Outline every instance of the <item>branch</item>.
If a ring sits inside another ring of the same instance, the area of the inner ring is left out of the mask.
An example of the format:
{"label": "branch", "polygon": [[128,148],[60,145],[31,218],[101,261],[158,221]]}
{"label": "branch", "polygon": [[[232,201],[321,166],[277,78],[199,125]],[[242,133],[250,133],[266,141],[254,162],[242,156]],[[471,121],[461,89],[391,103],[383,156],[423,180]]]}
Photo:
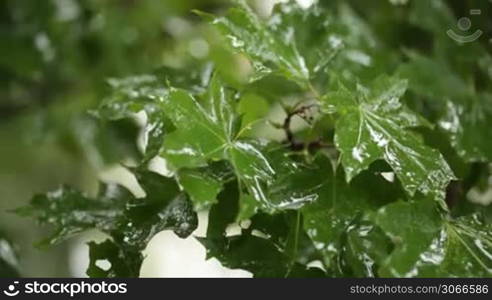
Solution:
{"label": "branch", "polygon": [[307,114],[310,109],[314,107],[318,107],[318,104],[311,104],[309,105],[305,105],[298,107],[291,111],[286,113],[287,115],[282,126],[285,133],[287,141],[291,150],[294,151],[301,151],[307,149],[310,151],[314,151],[325,148],[333,148],[333,145],[322,142],[321,139],[307,143],[298,141],[295,136],[291,129],[292,118],[295,116],[299,116],[308,122],[308,123],[312,121],[312,116],[308,116]]}

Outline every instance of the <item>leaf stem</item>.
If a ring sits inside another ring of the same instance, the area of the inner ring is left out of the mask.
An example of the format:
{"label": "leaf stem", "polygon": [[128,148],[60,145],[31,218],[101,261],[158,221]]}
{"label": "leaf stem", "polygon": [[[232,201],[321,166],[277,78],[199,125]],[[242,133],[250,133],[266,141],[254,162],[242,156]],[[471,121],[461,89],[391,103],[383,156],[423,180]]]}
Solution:
{"label": "leaf stem", "polygon": [[321,97],[320,94],[310,81],[308,81],[307,86],[309,90],[314,96],[318,101],[321,101]]}
{"label": "leaf stem", "polygon": [[294,237],[294,241],[293,250],[291,258],[290,265],[285,277],[288,277],[292,270],[296,262],[298,250],[298,244],[300,227],[300,223],[301,215],[300,210],[297,211],[296,219]]}

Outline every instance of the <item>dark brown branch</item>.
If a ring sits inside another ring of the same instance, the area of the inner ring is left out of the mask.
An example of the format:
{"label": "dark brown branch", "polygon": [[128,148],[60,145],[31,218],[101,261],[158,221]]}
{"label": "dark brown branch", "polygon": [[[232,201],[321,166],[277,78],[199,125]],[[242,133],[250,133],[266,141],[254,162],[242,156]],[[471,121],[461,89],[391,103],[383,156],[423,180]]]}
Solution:
{"label": "dark brown branch", "polygon": [[291,126],[292,120],[294,116],[298,116],[302,118],[308,122],[312,122],[312,117],[307,114],[310,109],[319,106],[316,104],[307,105],[301,106],[289,112],[288,112],[283,124],[283,129],[286,135],[287,142],[289,146],[292,151],[301,151],[307,149],[310,151],[314,151],[325,148],[332,148],[333,146],[327,143],[323,143],[320,139],[307,143],[298,141],[292,131]]}

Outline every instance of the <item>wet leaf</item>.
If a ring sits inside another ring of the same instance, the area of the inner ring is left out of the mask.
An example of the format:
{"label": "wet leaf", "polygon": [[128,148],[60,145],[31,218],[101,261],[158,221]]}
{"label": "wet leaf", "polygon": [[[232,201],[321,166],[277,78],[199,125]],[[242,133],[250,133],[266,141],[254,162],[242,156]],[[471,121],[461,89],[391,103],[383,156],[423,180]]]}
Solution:
{"label": "wet leaf", "polygon": [[217,178],[212,174],[206,170],[196,169],[183,169],[179,171],[178,179],[180,184],[183,188],[190,196],[191,199],[194,203],[195,207],[200,208],[207,208],[216,202],[216,198],[222,188],[222,184],[220,178]]}
{"label": "wet leaf", "polygon": [[226,228],[235,221],[238,211],[239,192],[236,183],[231,182],[219,196],[220,202],[213,206],[210,212],[208,229],[206,238],[199,238],[200,242],[207,248],[207,258],[217,258],[224,266],[234,269],[240,268],[252,272],[255,277],[269,277],[273,278],[284,277],[321,277],[326,276],[322,270],[315,268],[307,268],[304,264],[312,260],[316,255],[314,247],[302,228],[300,221],[294,214],[280,214],[274,215],[258,214],[253,217],[248,228],[242,230],[240,235],[226,236]]}
{"label": "wet leaf", "polygon": [[216,76],[212,81],[209,91],[203,97],[202,102],[191,94],[183,90],[173,89],[161,104],[168,117],[177,129],[165,137],[164,146],[161,155],[176,169],[205,167],[211,162],[226,160],[230,162],[237,177],[256,203],[249,203],[255,207],[250,211],[255,212],[256,207],[268,208],[269,204],[264,191],[264,186],[272,181],[275,173],[262,151],[263,144],[255,141],[241,139],[238,135],[239,116],[235,112],[235,103],[230,94],[221,84]]}
{"label": "wet leaf", "polygon": [[439,152],[425,145],[419,137],[408,128],[413,127],[427,125],[427,122],[407,108],[400,100],[407,88],[407,81],[383,76],[375,80],[369,88],[357,84],[357,91],[351,91],[342,84],[337,92],[329,93],[324,99],[324,104],[335,109],[340,116],[336,126],[335,144],[341,153],[341,160],[345,170],[348,182],[362,171],[368,168],[370,164],[379,159],[383,159],[390,165],[405,189],[410,195],[414,195],[417,190],[425,194],[430,193],[442,198],[445,187],[454,177],[452,170]]}
{"label": "wet leaf", "polygon": [[[31,204],[16,211],[53,227],[53,234],[41,242],[43,246],[55,244],[86,230],[100,230],[108,236],[104,243],[89,242],[89,277],[139,277],[145,246],[161,230],[171,230],[180,237],[188,237],[197,228],[197,211],[210,210],[206,236],[198,239],[206,249],[208,258],[215,258],[226,267],[246,270],[258,277],[492,277],[491,183],[489,164],[492,158],[491,111],[492,57],[486,37],[470,43],[458,43],[446,34],[454,26],[459,9],[485,11],[486,4],[464,2],[451,8],[446,1],[318,1],[307,8],[295,1],[279,1],[267,15],[264,1],[237,0],[230,4],[225,1],[192,1],[200,8],[213,11],[221,17],[199,12],[212,26],[206,26],[190,16],[172,13],[173,19],[163,19],[161,7],[147,4],[174,1],[144,1],[152,18],[136,18],[145,21],[145,28],[126,24],[111,27],[111,14],[104,14],[104,26],[99,26],[99,5],[80,6],[84,13],[69,22],[34,19],[23,13],[28,1],[8,1],[6,22],[24,30],[10,30],[6,40],[16,49],[0,57],[7,81],[0,93],[7,101],[7,118],[32,98],[39,98],[43,113],[39,118],[37,108],[25,110],[34,115],[29,135],[37,136],[44,127],[66,127],[57,141],[98,168],[122,161],[146,194],[139,199],[120,185],[104,184],[97,195],[87,195],[66,185],[51,193],[34,196]],[[133,70],[146,70],[148,61],[155,65],[179,66],[179,69],[163,67],[133,76],[108,80],[109,90],[97,109],[90,112],[93,118],[66,118],[79,112],[75,109],[95,104],[99,91],[90,77],[125,73],[124,64],[136,65]],[[11,244],[0,235],[0,274],[18,274]],[[76,74],[76,69],[85,62],[71,56],[79,47],[90,60],[93,72]],[[124,39],[114,47],[93,49],[91,36],[106,41]],[[71,99],[93,99],[90,103],[64,105],[62,94],[51,89],[67,90]],[[114,54],[116,67],[106,71],[93,59],[114,60],[97,52]],[[71,39],[57,33],[58,26],[77,28]],[[487,19],[473,18],[473,29],[485,30]],[[47,32],[30,31],[32,23],[22,24],[24,19],[39,25]],[[129,16],[130,22],[141,1],[133,1]],[[50,47],[54,56],[52,63],[43,62]],[[150,33],[153,51],[146,48],[145,37]],[[114,50],[131,48],[136,57]],[[7,165],[21,162],[5,154]],[[25,54],[37,61],[20,59]],[[48,12],[51,5],[39,5]],[[15,41],[20,32],[23,42]],[[32,45],[26,53],[24,44]],[[13,155],[20,148],[12,146]]]}
{"label": "wet leaf", "polygon": [[137,199],[123,188],[116,185],[103,185],[97,198],[91,198],[76,190],[65,186],[53,192],[42,195],[35,196],[32,200],[30,205],[16,210],[18,215],[34,217],[42,224],[47,224],[54,227],[54,233],[48,238],[40,242],[41,246],[58,243],[78,233],[91,229],[96,229],[108,234],[113,241],[98,245],[91,244],[93,254],[97,260],[102,259],[124,259],[130,266],[126,268],[122,266],[115,266],[115,270],[106,273],[91,265],[88,272],[100,276],[129,276],[134,277],[139,275],[139,265],[143,260],[141,252],[154,235],[164,230],[173,230],[179,237],[184,238],[190,235],[196,228],[198,224],[198,220],[192,204],[185,194],[181,193],[176,183],[171,179],[149,172],[139,172],[137,177],[147,195],[144,199]]}
{"label": "wet leaf", "polygon": [[336,34],[335,27],[325,10],[315,4],[308,9],[304,9],[295,1],[290,1],[276,5],[272,14],[268,19],[264,20],[254,12],[250,6],[244,1],[240,0],[237,6],[229,10],[225,17],[211,17],[211,22],[223,35],[233,49],[244,54],[250,58],[255,73],[252,80],[258,79],[270,73],[276,73],[294,81],[303,87],[307,87],[311,78],[326,67],[329,62],[343,45],[342,41]]}
{"label": "wet leaf", "polygon": [[387,259],[380,271],[380,276],[403,277],[440,277],[444,276],[459,277],[492,277],[492,260],[490,254],[492,250],[492,239],[490,226],[483,222],[478,214],[452,220],[444,218],[435,203],[427,199],[418,199],[411,202],[397,202],[382,208],[376,215],[376,222],[388,235],[395,245],[395,249]]}
{"label": "wet leaf", "polygon": [[129,197],[129,193],[116,186],[107,186],[105,193],[108,197],[104,196],[97,200],[89,198],[82,193],[75,189],[67,186],[63,186],[56,190],[45,194],[35,195],[28,206],[22,207],[15,210],[18,215],[32,217],[42,224],[48,224],[54,227],[54,231],[51,236],[41,241],[39,245],[44,246],[58,243],[76,234],[92,228],[98,228],[104,231],[109,230],[117,226],[116,219],[122,216],[125,203],[125,198]]}
{"label": "wet leaf", "polygon": [[165,134],[173,130],[172,124],[159,107],[159,102],[168,95],[170,85],[177,87],[184,88],[195,93],[201,93],[205,91],[205,87],[210,79],[211,65],[206,65],[192,72],[168,68],[163,67],[149,74],[140,75],[123,78],[113,78],[108,80],[111,90],[111,94],[106,97],[98,109],[94,113],[103,119],[116,120],[127,118],[133,118],[138,112],[145,112],[147,120],[144,130],[145,146],[145,160],[141,163],[145,163],[154,157],[158,155],[162,147]]}
{"label": "wet leaf", "polygon": [[371,222],[366,220],[362,220],[355,222],[347,228],[346,237],[340,264],[345,274],[349,274],[356,277],[379,277],[379,268],[392,250],[392,245],[389,239],[380,228]]}
{"label": "wet leaf", "polygon": [[[89,265],[87,271],[87,275],[92,278],[111,278],[134,277],[138,276],[140,267],[143,260],[143,255],[139,253],[133,253],[133,255],[129,255],[129,253],[125,253],[123,249],[109,239],[101,243],[91,242],[88,243],[89,249]],[[102,266],[98,264],[107,264]]]}
{"label": "wet leaf", "polygon": [[438,105],[439,115],[438,125],[450,138],[451,143],[461,157],[467,161],[471,162],[492,160],[492,137],[490,131],[492,112],[490,108],[492,97],[489,93],[476,93],[471,86],[444,62],[437,62],[432,59],[416,54],[411,54],[411,62],[400,68],[400,74],[410,79],[410,89],[416,93],[437,100],[434,105]]}
{"label": "wet leaf", "polygon": [[471,162],[485,162],[492,161],[492,132],[488,129],[492,128],[492,112],[491,108],[492,100],[492,95],[488,94],[477,96],[469,99],[465,104],[454,103],[449,101],[447,104],[445,113],[439,122],[439,126],[449,134],[452,145],[460,156]]}
{"label": "wet leaf", "polygon": [[[359,221],[365,214],[376,210],[381,206],[398,198],[400,194],[397,187],[381,178],[374,177],[364,174],[355,179],[348,185],[345,180],[341,169],[339,174],[335,174],[329,161],[322,158],[316,162],[317,169],[305,173],[304,183],[309,182],[309,186],[313,186],[313,192],[318,196],[316,200],[301,209],[304,219],[304,227],[308,235],[312,239],[317,250],[321,252],[324,264],[336,274],[345,274],[341,263],[342,255],[347,247],[352,247],[353,255],[370,255],[365,251],[355,252],[361,249],[354,249],[356,241],[350,239],[351,231],[360,226]],[[376,270],[377,263],[373,257],[373,261],[367,261],[366,264],[372,263]],[[374,276],[375,271],[371,269],[371,273],[365,273],[366,276]],[[371,192],[363,187],[368,185],[372,187]],[[381,246],[374,244],[374,247],[386,247],[385,245]],[[350,235],[347,240],[346,234]],[[372,259],[368,256],[368,260]]]}

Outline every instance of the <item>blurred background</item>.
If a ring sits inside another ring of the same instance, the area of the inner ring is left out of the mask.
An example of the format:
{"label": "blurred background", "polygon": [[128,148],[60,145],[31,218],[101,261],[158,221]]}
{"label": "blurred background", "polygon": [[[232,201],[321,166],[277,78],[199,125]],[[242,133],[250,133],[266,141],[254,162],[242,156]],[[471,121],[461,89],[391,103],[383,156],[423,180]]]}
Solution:
{"label": "blurred background", "polygon": [[[55,189],[63,182],[87,191],[95,191],[98,179],[125,181],[126,176],[114,165],[139,150],[133,146],[134,141],[125,137],[138,136],[139,126],[133,122],[118,122],[114,124],[102,124],[87,112],[96,107],[108,91],[107,79],[144,73],[161,66],[177,68],[200,64],[213,56],[220,57],[223,49],[212,49],[208,41],[213,35],[199,17],[192,13],[192,9],[219,13],[230,4],[227,0],[47,0],[40,1],[23,0],[1,0],[0,8],[0,256],[14,264],[19,264],[20,276],[84,276],[88,261],[88,248],[85,244],[88,240],[105,238],[102,234],[91,232],[50,249],[38,249],[32,245],[49,232],[49,228],[41,228],[29,219],[23,219],[7,211],[28,203],[32,195]],[[147,257],[142,269],[142,276],[250,276],[247,272],[226,270],[215,260],[205,262],[205,249],[193,238],[179,240],[173,233],[163,232],[154,238],[146,251]],[[261,13],[267,15],[274,1],[256,1],[255,5]],[[194,235],[199,235],[206,230],[206,213],[202,213],[200,227]],[[0,266],[0,276],[17,275],[6,266]]]}
{"label": "blurred background", "polygon": [[[42,228],[34,224],[33,220],[20,218],[7,211],[27,203],[33,195],[55,189],[63,182],[87,191],[95,191],[98,180],[121,180],[131,187],[132,183],[115,165],[119,162],[133,155],[138,149],[131,137],[138,137],[140,129],[137,122],[123,121],[105,123],[91,116],[90,109],[95,108],[108,92],[107,79],[144,73],[157,67],[189,68],[211,60],[234,80],[241,80],[241,72],[236,72],[237,58],[226,52],[216,40],[214,33],[191,10],[195,9],[220,14],[231,4],[229,0],[1,0],[0,4],[0,255],[7,261],[19,265],[20,275],[28,277],[73,276],[84,276],[88,260],[88,248],[85,244],[88,239],[105,239],[100,233],[91,232],[55,247],[46,250],[34,248],[33,244],[48,233],[50,228]],[[146,251],[147,257],[142,268],[141,276],[164,277],[251,276],[247,271],[225,269],[215,260],[205,261],[205,251],[193,237],[182,241],[168,231],[157,235],[149,244]],[[377,13],[379,6],[404,5],[407,0],[391,0],[365,1],[359,0],[359,12],[370,11],[383,25],[386,15]],[[259,0],[251,2],[261,15],[267,16],[275,0]],[[200,226],[195,235],[203,235],[206,225],[206,212],[200,214]],[[381,31],[398,39],[397,31],[382,25]],[[3,272],[0,276],[17,275],[14,271],[0,265]],[[302,5],[309,6],[314,0],[298,0]],[[462,1],[453,1],[458,8]]]}

